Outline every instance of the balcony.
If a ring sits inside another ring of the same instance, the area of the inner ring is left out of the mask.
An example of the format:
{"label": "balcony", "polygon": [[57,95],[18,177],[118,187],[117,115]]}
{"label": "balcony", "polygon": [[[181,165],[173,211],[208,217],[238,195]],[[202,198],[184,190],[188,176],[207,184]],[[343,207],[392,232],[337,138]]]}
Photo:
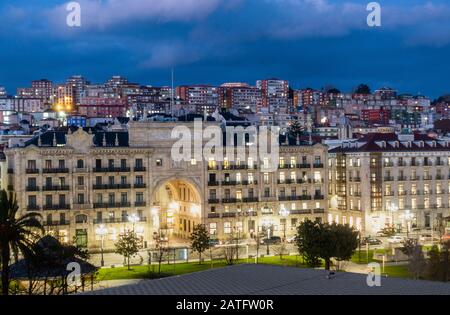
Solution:
{"label": "balcony", "polygon": [[248,198],[243,198],[243,202],[248,203],[257,202],[260,200],[256,197],[246,197]]}
{"label": "balcony", "polygon": [[293,169],[297,166],[296,165],[286,164],[282,164],[284,165],[279,165],[278,168],[281,169]]}
{"label": "balcony", "polygon": [[43,208],[44,211],[53,210],[70,210],[70,205],[68,204],[62,204],[58,205],[44,205]]}
{"label": "balcony", "polygon": [[227,204],[240,202],[240,199],[239,202],[237,198],[224,198],[223,200],[222,198],[222,203]]}
{"label": "balcony", "polygon": [[324,168],[324,164],[322,163],[316,163],[312,165],[314,166],[312,167],[317,168]]}
{"label": "balcony", "polygon": [[129,167],[109,167],[105,168],[94,168],[93,171],[95,173],[104,173],[121,172],[130,172],[131,170],[131,168]]}
{"label": "balcony", "polygon": [[292,210],[289,212],[293,215],[305,215],[312,214],[312,210],[307,210],[308,209],[304,210]]}
{"label": "balcony", "polygon": [[222,181],[222,186],[232,186],[237,185],[237,181]]}
{"label": "balcony", "polygon": [[399,176],[398,179],[398,181],[407,181],[408,180],[407,177],[403,176]]}
{"label": "balcony", "polygon": [[122,202],[118,203],[94,203],[94,209],[105,208],[127,208],[131,207],[131,203],[129,202]]}
{"label": "balcony", "polygon": [[314,214],[324,214],[325,213],[325,209],[315,209],[313,210]]}
{"label": "balcony", "polygon": [[420,181],[421,180],[420,176],[411,176],[410,179],[412,181]]}
{"label": "balcony", "polygon": [[212,198],[214,199],[208,199],[208,203],[211,204],[216,204],[220,203],[220,200],[218,199]]}
{"label": "balcony", "polygon": [[393,162],[389,162],[387,163],[383,163],[383,166],[386,167],[394,167],[394,163]]}
{"label": "balcony", "polygon": [[144,207],[148,204],[147,203],[142,201],[143,202],[135,202],[135,207]]}
{"label": "balcony", "polygon": [[207,168],[209,172],[210,171],[217,171],[219,169],[218,165],[213,165],[215,166],[210,165],[209,164]]}
{"label": "balcony", "polygon": [[27,211],[40,211],[41,209],[41,207],[37,205],[28,205],[27,207]]}
{"label": "balcony", "polygon": [[303,169],[310,168],[311,168],[311,164],[310,164],[304,163],[306,164],[297,164],[297,168]]}
{"label": "balcony", "polygon": [[226,212],[222,214],[222,218],[233,218],[237,216],[237,214],[233,212]]}
{"label": "balcony", "polygon": [[259,182],[255,180],[251,181],[245,180],[247,181],[242,181],[242,185],[246,186],[253,185],[257,185],[258,183]]}
{"label": "balcony", "polygon": [[14,174],[14,170],[10,168],[7,170],[8,175],[9,174]]}
{"label": "balcony", "polygon": [[145,172],[147,171],[146,167],[135,167],[134,170],[134,172]]}
{"label": "balcony", "polygon": [[134,188],[137,189],[143,189],[147,188],[147,185],[144,183],[139,183],[138,185],[138,183],[134,185]]}
{"label": "balcony", "polygon": [[222,216],[218,213],[209,213],[208,216],[208,218],[219,218]]}
{"label": "balcony", "polygon": [[424,176],[423,179],[424,180],[428,181],[433,180],[433,177],[431,176]]}
{"label": "balcony", "polygon": [[296,182],[296,180],[292,179],[286,179],[284,180],[278,180],[278,184],[284,185],[288,185],[295,184]]}
{"label": "balcony", "polygon": [[297,197],[298,199],[296,200],[303,200],[305,201],[312,200],[312,197],[309,195],[302,195]]}
{"label": "balcony", "polygon": [[353,182],[361,182],[361,177],[353,177]]}
{"label": "balcony", "polygon": [[217,181],[209,181],[208,184],[209,187],[219,186],[219,182]]}
{"label": "balcony", "polygon": [[40,188],[36,186],[27,186],[26,189],[27,192],[36,192],[40,191]]}
{"label": "balcony", "polygon": [[42,223],[44,224],[42,225],[47,226],[65,226],[70,225],[69,221],[47,221]]}
{"label": "balcony", "polygon": [[436,175],[436,180],[443,180],[446,178],[442,175]]}
{"label": "balcony", "polygon": [[385,176],[384,179],[384,181],[388,181],[389,182],[390,181],[394,181],[394,177],[390,176]]}
{"label": "balcony", "polygon": [[385,192],[384,196],[394,196],[394,194],[395,196],[394,191],[388,191],[386,192]]}
{"label": "balcony", "polygon": [[[121,223],[125,223],[130,222],[128,218],[129,217],[122,217],[118,218],[110,218],[94,219],[93,222],[95,225],[102,224],[108,224]],[[140,217],[137,222],[147,222],[147,218],[145,217]]]}
{"label": "balcony", "polygon": [[316,194],[315,196],[314,194],[314,200],[324,200],[325,199],[324,195],[320,195]]}
{"label": "balcony", "polygon": [[8,185],[7,188],[8,191],[14,191],[14,186],[12,185]]}
{"label": "balcony", "polygon": [[71,188],[67,185],[62,185],[64,186],[43,186],[43,191],[69,191],[70,189]]}
{"label": "balcony", "polygon": [[33,168],[35,169],[26,169],[26,174],[39,174],[39,169]]}
{"label": "balcony", "polygon": [[45,168],[47,169],[43,169],[43,173],[46,174],[54,174],[69,173],[69,169],[67,168]]}
{"label": "balcony", "polygon": [[102,190],[119,189],[131,189],[131,184],[107,184],[103,185],[93,185],[93,189],[96,190]]}

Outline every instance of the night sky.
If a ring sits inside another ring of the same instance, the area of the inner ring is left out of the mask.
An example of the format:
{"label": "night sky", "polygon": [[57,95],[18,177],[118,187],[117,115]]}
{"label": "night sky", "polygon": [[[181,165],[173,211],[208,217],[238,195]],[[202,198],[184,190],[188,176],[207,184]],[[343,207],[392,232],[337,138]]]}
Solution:
{"label": "night sky", "polygon": [[66,1],[48,0],[10,1],[0,0],[0,85],[6,86],[10,94],[14,94],[16,87],[28,86],[33,79],[47,78],[56,82],[63,81],[72,74],[82,74],[92,82],[102,82],[112,75],[124,75],[132,81],[156,86],[170,84],[170,68],[175,67],[175,85],[195,83],[216,84],[232,81],[241,81],[254,84],[257,79],[272,77],[288,79],[294,88],[334,86],[347,93],[360,83],[367,83],[373,88],[391,86],[403,93],[421,93],[433,98],[450,92],[450,0],[400,0],[378,1],[382,7],[382,27],[368,28],[366,5],[371,1],[349,0],[335,1],[329,0],[81,0],[81,28],[69,28],[66,24]]}

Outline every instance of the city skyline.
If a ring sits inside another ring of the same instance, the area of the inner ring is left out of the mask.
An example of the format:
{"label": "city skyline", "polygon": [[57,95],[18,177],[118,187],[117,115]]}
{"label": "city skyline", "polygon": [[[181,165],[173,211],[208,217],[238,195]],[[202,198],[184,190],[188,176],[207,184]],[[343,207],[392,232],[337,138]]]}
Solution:
{"label": "city skyline", "polygon": [[382,3],[382,26],[373,28],[366,26],[367,1],[264,1],[255,6],[255,1],[186,1],[179,5],[173,1],[158,2],[129,0],[125,8],[118,9],[114,1],[97,2],[81,1],[81,28],[67,28],[65,3],[47,0],[34,5],[23,1],[0,5],[0,16],[11,26],[0,31],[1,62],[0,85],[5,85],[9,93],[35,79],[46,77],[59,82],[75,73],[82,73],[95,83],[118,73],[129,78],[131,82],[145,82],[155,86],[170,85],[171,67],[175,68],[175,85],[201,83],[216,85],[225,82],[241,81],[252,83],[261,78],[276,77],[288,80],[294,88],[307,87],[317,88],[332,85],[346,92],[350,91],[361,82],[373,87],[391,86],[404,93],[423,94],[435,98],[448,93],[444,74],[450,70],[446,60],[450,52],[449,16],[450,6],[444,1],[397,1],[387,4]]}

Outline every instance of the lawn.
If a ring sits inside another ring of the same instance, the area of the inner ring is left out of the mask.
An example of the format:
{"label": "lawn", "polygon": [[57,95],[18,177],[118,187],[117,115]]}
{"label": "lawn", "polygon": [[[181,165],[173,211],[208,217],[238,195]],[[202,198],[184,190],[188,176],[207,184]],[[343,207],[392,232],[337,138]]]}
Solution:
{"label": "lawn", "polygon": [[373,257],[375,252],[380,253],[384,253],[387,251],[384,249],[377,249],[375,250],[371,249],[367,252],[365,249],[361,249],[361,253],[359,255],[359,250],[356,250],[354,254],[351,259],[351,262],[359,264],[367,264],[373,262],[379,262],[378,260],[374,260]]}
{"label": "lawn", "polygon": [[408,271],[408,266],[406,265],[399,265],[395,266],[385,266],[385,268],[384,273],[388,275],[389,277],[406,278],[411,278],[411,277]]}
{"label": "lawn", "polygon": [[[158,274],[158,266],[154,265],[150,266],[146,265],[140,266],[132,266],[130,271],[127,267],[103,268],[98,271],[97,278],[98,281],[111,280],[138,279],[152,279],[169,276],[178,275],[207,270],[213,268],[221,268],[227,266],[226,262],[223,260],[217,260],[212,263],[208,261],[203,262],[200,266],[199,262],[172,264],[161,264],[161,275]],[[284,256],[282,261],[278,255],[273,257],[267,257],[259,258],[258,262],[262,264],[267,264],[285,266],[292,266],[299,267],[303,266],[301,259],[297,256]],[[241,259],[235,263],[237,264],[247,263],[254,263],[254,259]]]}

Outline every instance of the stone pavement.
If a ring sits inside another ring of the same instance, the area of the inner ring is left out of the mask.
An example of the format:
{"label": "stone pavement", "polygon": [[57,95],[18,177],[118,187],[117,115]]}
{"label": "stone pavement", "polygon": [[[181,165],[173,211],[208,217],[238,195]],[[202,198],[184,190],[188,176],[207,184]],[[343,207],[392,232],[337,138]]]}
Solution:
{"label": "stone pavement", "polygon": [[85,293],[89,295],[314,295],[450,295],[450,284],[426,281],[419,281],[395,278],[381,278],[381,287],[369,287],[366,281],[367,275],[352,273],[338,273],[330,279],[327,278],[328,273],[322,270],[252,264],[250,265],[241,265],[228,267],[155,280],[145,280],[133,285],[128,285]]}

